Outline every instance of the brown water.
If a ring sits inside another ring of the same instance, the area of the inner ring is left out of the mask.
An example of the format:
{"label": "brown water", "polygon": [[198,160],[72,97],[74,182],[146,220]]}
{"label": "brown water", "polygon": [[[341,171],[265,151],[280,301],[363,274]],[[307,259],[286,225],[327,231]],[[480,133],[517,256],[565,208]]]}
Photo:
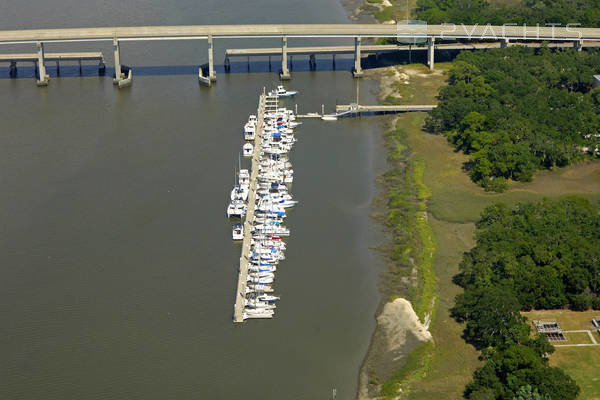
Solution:
{"label": "brown water", "polygon": [[[260,90],[277,83],[276,74],[267,72],[266,64],[252,63],[251,69],[265,72],[223,74],[219,69],[218,84],[209,90],[198,85],[193,65],[206,61],[205,42],[124,44],[122,51],[123,62],[134,67],[134,86],[120,91],[112,86],[110,77],[96,77],[92,65],[78,78],[76,69],[62,68],[63,78],[52,79],[48,88],[38,89],[26,68],[19,68],[20,79],[0,79],[0,344],[0,399],[327,399],[335,387],[341,400],[355,396],[358,369],[369,343],[378,299],[376,281],[381,262],[369,248],[380,239],[377,226],[369,220],[369,206],[375,191],[374,178],[386,168],[380,128],[375,118],[349,119],[334,122],[306,121],[298,131],[299,140],[292,154],[295,173],[293,192],[300,204],[290,214],[286,225],[293,231],[275,286],[282,298],[274,320],[232,324],[232,316],[239,246],[233,243],[225,209],[241,144],[241,124],[255,111]],[[201,3],[189,1],[67,2],[53,0],[0,5],[0,28],[164,24],[301,22],[346,22],[344,9],[335,1],[307,0],[289,3],[271,1]],[[320,72],[306,72],[308,60],[296,58],[289,87],[301,91],[294,101],[303,113],[353,100],[356,86],[348,71],[332,71],[329,59],[319,59]],[[64,49],[111,52],[106,44],[77,44],[66,47],[48,46],[47,51]],[[374,102],[375,82],[362,81],[361,102]],[[217,62],[222,62],[223,48],[250,46],[257,42],[217,42]],[[0,51],[33,51],[33,48],[4,48]],[[1,66],[0,78],[8,77],[8,69]],[[338,68],[351,66],[338,60]],[[242,63],[234,71],[246,70]]]}

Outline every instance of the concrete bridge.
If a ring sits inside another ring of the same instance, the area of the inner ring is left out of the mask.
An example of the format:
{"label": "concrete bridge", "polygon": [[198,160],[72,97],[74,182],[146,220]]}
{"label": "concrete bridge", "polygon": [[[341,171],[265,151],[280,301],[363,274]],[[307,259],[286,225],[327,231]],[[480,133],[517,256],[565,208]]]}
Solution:
{"label": "concrete bridge", "polygon": [[114,50],[115,74],[114,83],[121,87],[131,83],[132,75],[123,73],[120,62],[120,42],[129,41],[170,40],[208,40],[208,72],[206,76],[199,70],[199,81],[208,85],[216,80],[214,68],[213,46],[214,40],[228,38],[280,38],[282,61],[280,79],[290,79],[290,74],[287,61],[289,38],[348,38],[353,39],[354,66],[353,71],[355,77],[363,76],[360,63],[363,47],[362,40],[368,38],[394,38],[419,39],[426,43],[429,69],[434,69],[434,54],[436,43],[446,40],[455,41],[459,39],[469,41],[499,41],[502,47],[509,45],[510,41],[541,42],[568,42],[579,50],[589,42],[600,43],[600,29],[569,26],[562,27],[558,26],[541,27],[537,26],[448,25],[402,25],[356,24],[291,24],[287,25],[210,25],[176,26],[114,27],[23,30],[0,31],[0,45],[19,44],[35,44],[38,50],[39,84],[46,85],[49,79],[45,69],[46,56],[44,50],[44,43],[57,42],[63,43],[76,42],[112,41]]}

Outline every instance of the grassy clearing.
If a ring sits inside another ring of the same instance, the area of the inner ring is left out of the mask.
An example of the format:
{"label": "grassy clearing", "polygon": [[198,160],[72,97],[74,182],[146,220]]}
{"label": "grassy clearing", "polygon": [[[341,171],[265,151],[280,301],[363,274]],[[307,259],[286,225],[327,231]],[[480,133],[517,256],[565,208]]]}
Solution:
{"label": "grassy clearing", "polygon": [[580,385],[581,392],[578,398],[581,400],[596,400],[600,399],[600,374],[598,371],[600,364],[600,347],[566,347],[557,349],[550,359],[550,365],[561,367]]}
{"label": "grassy clearing", "polygon": [[[451,318],[448,311],[460,289],[452,283],[452,277],[457,273],[462,254],[473,247],[474,222],[478,220],[481,210],[494,202],[503,202],[509,204],[525,201],[538,201],[545,197],[561,197],[567,195],[581,195],[600,202],[600,162],[582,164],[555,171],[545,171],[537,173],[533,182],[512,184],[507,192],[499,194],[486,193],[478,186],[474,184],[462,170],[466,157],[460,153],[456,153],[443,137],[425,133],[421,130],[426,113],[406,113],[398,116],[397,125],[407,136],[401,141],[405,147],[399,149],[399,154],[410,150],[412,160],[417,160],[417,166],[423,185],[427,190],[423,203],[426,208],[420,210],[427,218],[427,224],[436,243],[436,251],[432,261],[432,270],[436,277],[436,318],[432,321],[431,329],[435,344],[429,352],[415,353],[415,358],[421,357],[421,364],[411,360],[412,374],[409,366],[397,372],[394,381],[409,379],[409,384],[403,384],[403,398],[424,400],[434,398],[461,399],[465,384],[471,380],[472,372],[480,363],[477,358],[477,352],[461,338],[463,327]],[[436,64],[436,71],[430,72],[424,65],[409,65],[395,68],[400,73],[409,75],[409,84],[398,84],[389,87],[386,95],[403,104],[435,104],[435,96],[445,81],[445,74],[450,64]],[[582,375],[572,374],[586,394],[593,393],[583,387],[588,377],[582,371]],[[570,316],[564,329],[571,330],[586,328],[571,328]],[[564,367],[570,374],[572,369]],[[391,75],[389,70],[383,74]]]}
{"label": "grassy clearing", "polygon": [[591,339],[588,334],[589,333],[579,332],[567,332],[566,331],[565,336],[567,339],[568,344],[591,344],[593,343]]}
{"label": "grassy clearing", "polygon": [[397,395],[399,382],[406,382],[412,379],[420,379],[427,373],[431,359],[431,355],[434,349],[434,345],[433,342],[425,342],[416,349],[411,352],[406,361],[404,366],[399,370],[387,381],[382,385],[381,394],[384,399],[394,399]]}
{"label": "grassy clearing", "polygon": [[[600,399],[600,374],[597,370],[600,366],[600,346],[596,347],[556,347],[550,358],[550,365],[561,367],[577,382],[581,389],[579,399],[584,400]],[[590,330],[594,329],[591,319],[600,315],[600,311],[591,311],[579,312],[567,310],[544,310],[521,313],[530,321],[535,320],[557,320],[563,330]],[[569,344],[588,344],[592,341],[587,333],[565,333]],[[600,334],[593,332],[594,337],[600,344]]]}
{"label": "grassy clearing", "polygon": [[557,320],[563,330],[590,330],[594,329],[592,322],[592,318],[600,316],[600,311],[586,311],[582,312],[567,310],[543,310],[541,311],[535,311],[525,312],[521,313],[530,321],[537,320]]}

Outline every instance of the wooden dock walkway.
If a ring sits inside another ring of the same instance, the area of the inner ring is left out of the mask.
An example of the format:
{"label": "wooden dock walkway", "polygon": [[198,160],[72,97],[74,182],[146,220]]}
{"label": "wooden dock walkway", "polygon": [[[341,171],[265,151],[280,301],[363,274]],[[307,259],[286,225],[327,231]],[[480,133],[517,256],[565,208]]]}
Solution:
{"label": "wooden dock walkway", "polygon": [[342,116],[355,114],[376,113],[393,113],[414,111],[430,111],[437,107],[434,105],[362,105],[351,104],[347,105],[336,105],[336,116]]}
{"label": "wooden dock walkway", "polygon": [[234,307],[234,314],[233,318],[234,322],[239,323],[244,321],[244,313],[248,270],[250,261],[248,255],[251,249],[252,229],[256,203],[256,193],[260,160],[262,136],[266,98],[266,94],[262,93],[259,100],[257,115],[257,124],[255,132],[253,155],[251,160],[252,164],[250,175],[250,184],[247,208],[244,221],[244,235],[240,259],[238,281],[236,291],[236,299]]}

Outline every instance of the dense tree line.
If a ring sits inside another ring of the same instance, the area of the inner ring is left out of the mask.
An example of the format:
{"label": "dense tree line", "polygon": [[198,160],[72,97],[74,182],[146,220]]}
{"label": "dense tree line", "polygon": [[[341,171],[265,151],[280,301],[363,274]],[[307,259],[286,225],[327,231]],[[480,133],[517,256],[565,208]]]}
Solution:
{"label": "dense tree line", "polygon": [[490,399],[505,400],[533,398],[560,400],[575,399],[579,391],[574,381],[561,370],[548,365],[547,357],[554,350],[544,337],[531,335],[530,328],[519,311],[534,308],[558,308],[568,306],[577,310],[600,307],[600,216],[597,209],[587,200],[579,198],[569,198],[564,200],[522,204],[512,208],[498,203],[483,210],[476,232],[477,245],[465,255],[455,280],[465,291],[457,297],[451,314],[460,322],[465,322],[464,338],[482,351],[485,364],[476,370],[472,382],[466,386],[465,396],[470,399]]}
{"label": "dense tree line", "polygon": [[563,26],[570,24],[577,24],[588,27],[600,27],[600,3],[595,0],[523,0],[517,4],[504,4],[500,2],[488,2],[484,0],[417,0],[417,18],[426,21],[430,24],[450,23],[479,24],[488,24],[499,25],[506,23],[526,24],[530,25],[559,24]]}
{"label": "dense tree line", "polygon": [[502,49],[495,49],[482,52],[462,52],[455,61],[449,75],[449,85],[440,90],[438,107],[432,111],[426,122],[426,128],[430,131],[445,134],[456,147],[471,156],[467,167],[473,180],[489,190],[503,191],[506,187],[507,179],[530,181],[535,169],[565,166],[590,154],[598,146],[600,127],[600,89],[592,89],[593,77],[600,67],[600,53],[596,51],[577,52],[573,50],[554,51],[547,49],[536,50],[519,46]]}

